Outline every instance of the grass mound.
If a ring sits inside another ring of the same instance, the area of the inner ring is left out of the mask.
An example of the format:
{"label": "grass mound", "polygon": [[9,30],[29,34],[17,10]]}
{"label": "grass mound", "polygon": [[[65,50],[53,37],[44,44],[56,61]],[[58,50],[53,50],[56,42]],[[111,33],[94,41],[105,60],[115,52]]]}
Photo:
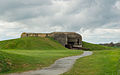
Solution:
{"label": "grass mound", "polygon": [[25,37],[27,38],[22,38],[14,39],[10,40],[0,41],[0,49],[25,49],[29,50],[34,49],[35,50],[36,49],[42,50],[46,50],[50,49],[48,50],[55,49],[65,49],[62,45],[55,41],[51,38],[47,38],[35,37]]}
{"label": "grass mound", "polygon": [[83,47],[86,48],[90,49],[91,50],[103,50],[114,49],[112,47],[102,46],[103,45],[94,44],[86,42],[83,42]]}

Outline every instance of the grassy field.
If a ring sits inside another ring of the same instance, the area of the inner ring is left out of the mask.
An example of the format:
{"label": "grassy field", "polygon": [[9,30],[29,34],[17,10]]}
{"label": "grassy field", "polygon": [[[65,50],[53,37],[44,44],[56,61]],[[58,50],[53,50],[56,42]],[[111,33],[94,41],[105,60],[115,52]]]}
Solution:
{"label": "grassy field", "polygon": [[61,75],[120,75],[120,49],[116,49],[118,50],[108,50],[94,51],[94,54],[92,56],[88,56],[83,58],[78,59],[76,63],[75,63],[73,68],[69,71]]}
{"label": "grassy field", "polygon": [[60,44],[56,41],[55,41],[51,38],[46,38],[34,37],[30,37],[28,38],[24,38],[14,39],[10,40],[0,41],[0,74],[3,75],[4,73],[21,72],[31,70],[39,69],[50,65],[54,63],[57,59],[69,56],[79,55],[83,52],[82,51],[76,50],[69,50],[65,48]]}
{"label": "grassy field", "polygon": [[[14,39],[10,40],[0,41],[0,74],[3,75],[4,73],[21,72],[31,70],[39,69],[50,65],[56,61],[57,59],[69,56],[79,55],[84,51],[76,50],[70,50],[65,48],[60,44],[56,41],[51,38],[46,38],[34,37],[30,37],[28,38],[22,38]],[[116,68],[116,65],[115,64],[118,63],[119,55],[119,50],[115,51],[110,50],[110,49],[114,49],[109,47],[93,44],[85,42],[83,42],[83,47],[88,48],[93,51],[94,51],[94,55],[87,57],[79,59],[74,66],[72,70],[64,74],[65,75],[102,75],[106,72],[110,75],[111,73],[111,72],[115,73],[116,69],[115,70],[114,65]],[[109,49],[109,51],[105,51],[105,49]],[[117,58],[114,57],[118,56],[117,57]],[[111,71],[112,69],[113,71]],[[114,60],[114,63],[113,62]],[[113,66],[110,66],[111,65]],[[111,68],[108,68],[109,67]]]}
{"label": "grassy field", "polygon": [[[60,58],[70,56],[76,55],[80,55],[82,52],[83,51],[76,50],[72,51],[74,50],[0,50],[2,51],[2,55],[4,55],[6,60],[8,60],[9,65],[8,63],[8,65],[4,64],[3,67],[4,68],[3,72],[0,73],[0,74],[14,72],[19,72],[26,71],[30,70],[39,69],[43,67],[49,66],[50,64],[54,63],[54,61]],[[1,58],[1,54],[0,56]]]}

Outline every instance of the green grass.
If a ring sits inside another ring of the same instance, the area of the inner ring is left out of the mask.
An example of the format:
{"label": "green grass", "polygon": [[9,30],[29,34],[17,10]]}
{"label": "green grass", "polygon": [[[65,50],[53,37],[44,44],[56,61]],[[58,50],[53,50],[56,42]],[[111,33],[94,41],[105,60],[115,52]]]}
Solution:
{"label": "green grass", "polygon": [[[79,55],[83,52],[82,51],[76,50],[1,50],[3,55],[5,56],[4,60],[7,59],[9,59],[9,64],[10,62],[11,66],[4,65],[2,66],[7,67],[9,68],[0,73],[1,74],[6,73],[19,72],[26,71],[30,70],[39,69],[43,67],[49,66],[50,64],[54,63],[54,61],[60,58],[66,57],[68,56]],[[0,55],[1,58],[3,56],[1,55]]]}
{"label": "green grass", "polygon": [[[65,48],[59,43],[51,38],[47,38],[37,37],[26,37],[24,38],[13,39],[11,40],[0,41],[0,49],[18,49],[25,50],[23,49],[31,50],[35,49],[34,50],[36,49],[41,50],[49,50],[53,49],[57,50],[62,49],[67,49]],[[104,46],[95,44],[87,43],[88,42],[83,42],[83,47],[85,48],[89,48],[91,50],[99,50],[112,49],[111,47]]]}
{"label": "green grass", "polygon": [[78,59],[76,63],[75,63],[73,68],[69,71],[61,75],[120,75],[120,49],[116,50],[108,50],[94,51],[94,54],[93,55]]}
{"label": "green grass", "polygon": [[83,41],[83,47],[86,48],[90,49],[91,50],[108,50],[113,49],[115,48],[104,46],[96,44],[94,44],[86,42]]}
{"label": "green grass", "polygon": [[48,50],[55,49],[55,50],[59,49],[57,50],[61,49],[65,49],[63,46],[56,41],[52,40],[54,39],[49,38],[35,37],[25,37],[27,38],[22,38],[14,39],[10,40],[0,41],[0,49],[21,49],[34,50],[32,49],[36,50],[34,49],[43,50]]}
{"label": "green grass", "polygon": [[10,69],[11,65],[9,58],[5,55],[3,54],[5,53],[0,51],[0,72],[7,71]]}
{"label": "green grass", "polygon": [[[20,72],[32,70],[38,69],[51,65],[56,60],[60,58],[66,57],[68,56],[79,55],[83,52],[79,50],[70,50],[65,48],[60,44],[56,41],[51,38],[32,37],[26,37],[28,38],[24,38],[14,39],[10,40],[0,41],[0,74],[2,75],[7,73]],[[115,51],[110,50],[110,49],[114,49],[109,47],[93,44],[85,42],[83,42],[83,47],[88,48],[91,50],[95,50],[94,53],[94,55],[87,57],[79,59],[74,66],[73,69],[63,75],[104,75],[104,73],[108,73],[108,75],[112,74],[111,73],[111,72],[115,75],[117,69],[114,67],[118,66],[115,64],[118,64],[118,60],[120,56],[120,52],[119,50]],[[104,50],[107,49],[106,51]],[[108,50],[110,51],[107,51]],[[110,66],[111,65],[113,66]]]}
{"label": "green grass", "polygon": [[50,65],[54,63],[57,59],[69,56],[79,55],[83,52],[82,51],[76,50],[71,50],[67,49],[60,44],[56,41],[51,38],[32,37],[27,37],[29,38],[24,38],[14,39],[10,40],[0,41],[0,74],[2,75],[7,73],[20,72],[32,70],[38,69],[49,66]]}

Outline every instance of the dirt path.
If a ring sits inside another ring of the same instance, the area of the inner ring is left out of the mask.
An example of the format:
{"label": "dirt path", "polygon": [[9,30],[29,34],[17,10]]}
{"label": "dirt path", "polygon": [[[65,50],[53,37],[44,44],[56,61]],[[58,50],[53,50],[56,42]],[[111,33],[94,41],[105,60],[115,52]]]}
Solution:
{"label": "dirt path", "polygon": [[71,69],[76,60],[82,57],[88,56],[93,54],[92,53],[91,51],[84,51],[84,53],[83,54],[78,56],[74,56],[62,58],[56,61],[55,63],[48,67],[44,68],[40,70],[31,71],[27,72],[20,73],[8,74],[11,75],[58,75],[63,73],[66,72]]}

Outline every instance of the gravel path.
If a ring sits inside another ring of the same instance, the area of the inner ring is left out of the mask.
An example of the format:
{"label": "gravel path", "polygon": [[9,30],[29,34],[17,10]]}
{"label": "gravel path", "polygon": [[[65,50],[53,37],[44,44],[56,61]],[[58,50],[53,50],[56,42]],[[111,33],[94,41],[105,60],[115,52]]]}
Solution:
{"label": "gravel path", "polygon": [[84,51],[84,53],[83,54],[78,56],[74,56],[62,58],[56,61],[55,63],[48,67],[44,68],[40,70],[31,71],[20,73],[8,74],[11,75],[58,75],[63,73],[66,72],[71,69],[76,60],[82,57],[88,56],[93,54],[93,52],[89,51]]}

